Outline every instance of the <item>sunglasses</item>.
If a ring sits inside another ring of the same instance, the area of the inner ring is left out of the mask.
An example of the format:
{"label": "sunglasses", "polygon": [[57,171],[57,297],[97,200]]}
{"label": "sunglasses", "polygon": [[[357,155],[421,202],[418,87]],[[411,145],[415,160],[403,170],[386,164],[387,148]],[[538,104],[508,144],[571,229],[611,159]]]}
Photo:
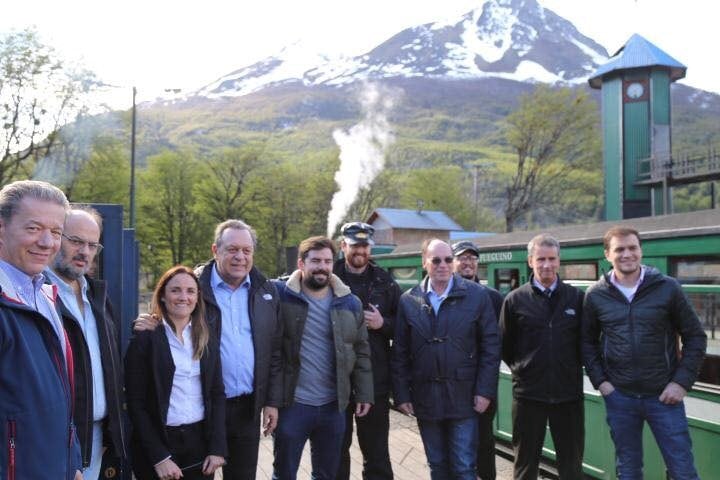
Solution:
{"label": "sunglasses", "polygon": [[434,265],[440,265],[440,263],[444,261],[446,264],[450,264],[454,261],[452,256],[448,256],[448,257],[441,258],[437,257],[433,257],[430,262]]}

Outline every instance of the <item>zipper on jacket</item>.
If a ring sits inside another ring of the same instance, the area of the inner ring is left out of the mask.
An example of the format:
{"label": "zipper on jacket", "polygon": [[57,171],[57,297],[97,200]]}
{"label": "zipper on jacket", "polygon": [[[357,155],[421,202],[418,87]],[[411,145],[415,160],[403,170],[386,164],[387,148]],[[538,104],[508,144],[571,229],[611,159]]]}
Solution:
{"label": "zipper on jacket", "polygon": [[15,473],[16,466],[16,422],[13,420],[8,420],[8,480],[15,480],[16,471]]}

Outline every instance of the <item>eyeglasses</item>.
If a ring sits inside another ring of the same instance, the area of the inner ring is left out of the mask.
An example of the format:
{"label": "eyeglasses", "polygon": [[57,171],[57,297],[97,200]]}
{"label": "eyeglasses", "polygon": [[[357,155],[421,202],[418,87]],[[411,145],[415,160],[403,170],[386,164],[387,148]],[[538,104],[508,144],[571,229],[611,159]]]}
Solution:
{"label": "eyeglasses", "polygon": [[103,245],[99,243],[95,242],[89,242],[82,239],[78,237],[73,236],[69,236],[63,233],[62,236],[69,241],[71,245],[77,248],[81,248],[87,245],[87,246],[90,251],[99,253],[103,249]]}
{"label": "eyeglasses", "polygon": [[440,265],[440,263],[444,261],[446,264],[450,264],[454,261],[452,256],[448,256],[448,257],[441,258],[437,257],[433,257],[430,262],[434,265]]}
{"label": "eyeglasses", "polygon": [[463,262],[476,262],[478,259],[478,257],[473,255],[462,255],[464,256],[456,257],[458,261]]}

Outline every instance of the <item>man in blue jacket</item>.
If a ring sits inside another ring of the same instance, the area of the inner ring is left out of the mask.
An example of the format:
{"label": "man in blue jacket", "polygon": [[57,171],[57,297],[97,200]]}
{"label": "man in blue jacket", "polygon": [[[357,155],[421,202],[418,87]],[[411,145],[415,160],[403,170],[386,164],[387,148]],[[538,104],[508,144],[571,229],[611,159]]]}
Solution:
{"label": "man in blue jacket", "polygon": [[6,185],[0,192],[0,383],[2,390],[0,401],[0,435],[7,445],[0,449],[0,479],[82,479],[79,447],[72,419],[72,393],[73,374],[72,351],[55,306],[56,291],[53,287],[45,284],[43,272],[59,250],[65,217],[69,205],[62,191],[47,183],[35,181],[19,181]]}
{"label": "man in blue jacket", "polygon": [[639,233],[630,227],[613,227],[603,236],[605,257],[613,265],[613,269],[587,290],[583,307],[582,336],[582,354],[587,373],[594,387],[598,389],[604,398],[608,422],[615,447],[618,476],[623,479],[642,479],[642,432],[645,421],[650,426],[671,477],[675,479],[693,480],[699,478],[694,465],[690,438],[683,400],[695,381],[705,353],[707,338],[696,313],[676,280],[641,264],[642,252]]}
{"label": "man in blue jacket", "polygon": [[392,369],[395,402],[403,413],[416,415],[433,480],[448,479],[475,480],[475,465],[477,444],[478,414],[484,412],[496,397],[500,354],[500,343],[496,318],[489,296],[479,285],[453,274],[453,254],[449,244],[434,238],[424,244],[422,252],[423,265],[428,274],[421,284],[402,295],[398,310],[393,348]]}

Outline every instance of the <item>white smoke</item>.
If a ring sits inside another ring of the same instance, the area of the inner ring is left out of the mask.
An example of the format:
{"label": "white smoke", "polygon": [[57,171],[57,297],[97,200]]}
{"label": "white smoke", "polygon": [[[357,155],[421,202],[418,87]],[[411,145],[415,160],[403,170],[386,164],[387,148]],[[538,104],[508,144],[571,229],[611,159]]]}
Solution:
{"label": "white smoke", "polygon": [[355,200],[360,189],[368,186],[383,169],[385,151],[394,142],[395,138],[391,131],[387,116],[396,101],[392,91],[376,84],[370,83],[365,85],[360,94],[360,101],[365,118],[346,132],[337,128],[333,133],[333,137],[340,150],[340,168],[335,174],[335,180],[339,188],[333,197],[328,215],[327,236],[333,236],[336,226],[340,223]]}

